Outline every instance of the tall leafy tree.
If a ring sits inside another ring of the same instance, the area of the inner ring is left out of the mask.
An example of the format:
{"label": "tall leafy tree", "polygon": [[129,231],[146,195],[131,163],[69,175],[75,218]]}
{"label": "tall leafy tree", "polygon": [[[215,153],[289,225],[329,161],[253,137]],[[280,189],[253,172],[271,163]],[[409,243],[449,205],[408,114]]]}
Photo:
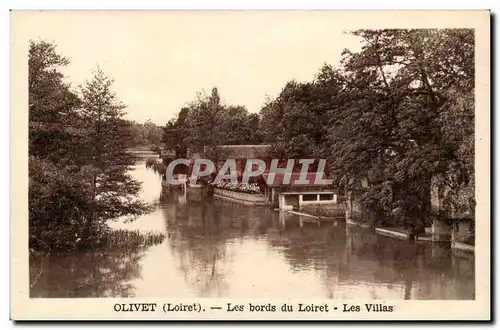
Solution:
{"label": "tall leafy tree", "polygon": [[431,180],[438,176],[448,177],[447,172],[457,164],[457,144],[443,135],[442,115],[452,103],[450,98],[454,82],[463,79],[470,70],[466,63],[474,62],[467,51],[462,60],[458,54],[450,63],[449,46],[458,43],[461,36],[450,42],[445,40],[455,37],[446,30],[361,30],[353,33],[362,38],[364,45],[359,53],[344,52],[344,64],[348,81],[348,103],[342,107],[342,121],[337,121],[333,131],[338,135],[331,138],[331,155],[335,160],[335,170],[347,179],[346,183],[356,184],[362,176],[370,180],[370,187],[363,190],[365,204],[375,219],[387,219],[394,215],[406,225],[418,232],[423,228],[425,219],[430,215],[429,193]]}
{"label": "tall leafy tree", "polygon": [[60,69],[68,64],[70,60],[57,53],[56,44],[43,41],[36,42],[30,41],[29,55],[28,59],[29,123],[29,242],[31,247],[67,249],[75,246],[89,205],[87,195],[88,189],[80,168],[84,160],[78,153],[87,135],[78,125],[80,100],[72,90],[70,85],[65,83]]}
{"label": "tall leafy tree", "polygon": [[109,219],[129,216],[133,217],[143,214],[148,210],[148,206],[137,198],[141,186],[139,181],[133,180],[129,172],[134,162],[133,156],[127,152],[128,141],[130,140],[130,130],[124,117],[126,107],[116,96],[112,89],[113,80],[109,79],[99,67],[90,81],[88,81],[80,88],[82,104],[81,118],[82,122],[89,134],[86,148],[80,152],[85,153],[88,163],[86,170],[92,193],[91,198],[92,202],[90,210],[90,215],[87,219],[85,226],[85,233],[90,234],[93,227],[102,223]]}
{"label": "tall leafy tree", "polygon": [[77,95],[72,91],[69,84],[65,83],[60,69],[69,64],[69,60],[57,53],[55,44],[44,41],[36,42],[30,41],[28,62],[29,104],[29,147],[30,155],[48,159],[55,162],[71,162],[75,155],[75,144],[81,135],[75,124],[79,102]]}
{"label": "tall leafy tree", "polygon": [[257,114],[249,114],[246,108],[242,106],[227,106],[225,109],[224,115],[222,119],[222,123],[221,128],[224,135],[222,138],[224,140],[224,144],[234,145],[251,144],[258,144],[261,140],[258,128],[259,118]]}
{"label": "tall leafy tree", "polygon": [[[130,177],[129,170],[135,159],[126,151],[133,141],[131,123],[124,119],[124,106],[112,91],[112,80],[108,79],[100,69],[95,72],[94,77],[76,92],[65,81],[60,68],[69,64],[69,60],[57,52],[55,43],[41,42],[30,42],[28,63],[29,72],[29,215],[30,247],[68,251],[75,248],[88,247],[105,242],[108,230],[107,220],[134,217],[148,211],[149,206],[137,199],[141,184]],[[156,125],[146,124],[147,138],[153,140],[158,138]]]}
{"label": "tall leafy tree", "polygon": [[261,124],[263,135],[267,142],[274,143],[275,149],[276,156],[286,156],[290,158],[300,158],[324,155],[324,146],[328,133],[328,121],[332,118],[330,110],[338,108],[337,98],[343,87],[343,79],[341,74],[330,66],[324,64],[314,81],[306,83],[300,83],[293,81],[288,82],[276,99],[268,101],[261,110],[262,119]]}
{"label": "tall leafy tree", "polygon": [[360,38],[362,46],[359,52],[344,51],[340,69],[325,64],[312,82],[300,83],[290,80],[275,99],[268,99],[262,109],[260,126],[264,140],[274,146],[275,155],[279,157],[320,157],[328,159],[330,173],[338,184],[360,197],[373,220],[384,224],[403,225],[417,232],[422,230],[431,213],[429,197],[432,184],[468,193],[457,193],[473,200],[474,148],[474,36],[472,30],[463,29],[387,30],[359,30],[351,33]]}
{"label": "tall leafy tree", "polygon": [[186,121],[188,117],[191,107],[183,107],[180,111],[175,118],[173,118],[167,122],[163,129],[163,133],[162,140],[165,145],[167,149],[174,150],[177,158],[183,158],[187,157],[187,153],[189,138],[189,130],[188,125]]}

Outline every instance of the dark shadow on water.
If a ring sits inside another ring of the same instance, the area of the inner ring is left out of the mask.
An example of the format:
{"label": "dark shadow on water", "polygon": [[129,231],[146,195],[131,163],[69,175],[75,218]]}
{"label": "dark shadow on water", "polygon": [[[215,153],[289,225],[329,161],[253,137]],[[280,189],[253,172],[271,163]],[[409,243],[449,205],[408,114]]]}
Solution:
{"label": "dark shadow on water", "polygon": [[[401,299],[474,299],[474,256],[467,256],[463,258],[455,256],[448,247],[430,244],[417,244],[379,235],[364,229],[347,227],[345,221],[319,222],[288,214],[281,214],[264,207],[255,207],[237,204],[205,196],[201,193],[188,192],[184,202],[179,204],[179,194],[170,192],[169,196],[164,198],[164,213],[170,235],[169,245],[181,261],[182,270],[191,286],[197,287],[200,296],[222,296],[231,290],[231,283],[227,283],[223,265],[231,262],[231,256],[227,256],[227,246],[243,240],[265,241],[270,251],[279,251],[286,261],[291,273],[299,273],[314,270],[325,284],[325,292],[330,282],[337,290],[357,284],[366,287],[372,286],[394,292]],[[267,272],[264,264],[258,272]],[[328,297],[334,298],[334,293],[324,293]],[[373,298],[384,299],[373,292]],[[274,274],[269,274],[271,280]]]}
{"label": "dark shadow on water", "polygon": [[30,291],[30,298],[73,298],[96,297],[134,297],[134,287],[127,282],[140,276],[141,269],[138,263],[143,254],[137,250],[117,251],[76,253],[48,255],[44,254],[32,255],[30,259],[30,282],[34,286]]}

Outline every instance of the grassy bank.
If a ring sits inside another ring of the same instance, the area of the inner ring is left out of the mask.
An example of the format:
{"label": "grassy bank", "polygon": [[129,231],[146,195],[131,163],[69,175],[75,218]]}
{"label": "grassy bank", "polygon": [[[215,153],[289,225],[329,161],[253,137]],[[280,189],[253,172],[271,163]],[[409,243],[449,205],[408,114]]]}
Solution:
{"label": "grassy bank", "polygon": [[35,244],[30,247],[30,253],[43,252],[59,253],[72,252],[79,252],[105,250],[124,249],[130,249],[139,250],[162,243],[165,238],[165,233],[154,231],[144,233],[137,230],[114,230],[107,228],[108,229],[90,234],[86,239],[76,237],[60,236],[55,244],[48,244],[40,239],[36,240],[38,244]]}
{"label": "grassy bank", "polygon": [[165,238],[165,234],[161,232],[154,231],[146,233],[139,232],[138,230],[133,231],[120,229],[121,230],[114,230],[109,232],[105,235],[104,242],[105,246],[109,248],[145,248],[159,244],[163,242]]}

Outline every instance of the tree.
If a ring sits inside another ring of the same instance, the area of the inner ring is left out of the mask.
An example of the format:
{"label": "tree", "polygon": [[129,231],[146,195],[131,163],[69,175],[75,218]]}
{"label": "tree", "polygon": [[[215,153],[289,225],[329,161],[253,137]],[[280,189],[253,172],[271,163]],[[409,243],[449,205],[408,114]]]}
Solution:
{"label": "tree", "polygon": [[127,143],[130,139],[130,131],[126,122],[123,118],[125,106],[122,102],[118,100],[115,94],[111,89],[113,81],[107,77],[99,67],[94,73],[93,78],[80,88],[82,104],[82,123],[89,133],[86,149],[80,152],[87,154],[88,164],[85,169],[88,174],[88,181],[92,191],[90,212],[85,225],[85,236],[91,235],[93,227],[108,220],[128,216],[135,217],[148,211],[148,206],[136,198],[141,187],[140,182],[133,180],[128,172],[135,159],[127,151]]}
{"label": "tree", "polygon": [[278,157],[285,155],[290,158],[304,158],[322,155],[324,146],[328,132],[328,122],[331,117],[331,110],[337,107],[337,97],[343,87],[342,77],[339,72],[325,64],[321,69],[315,81],[306,83],[288,82],[275,100],[268,100],[261,111],[262,118],[261,124],[265,140],[274,145],[275,153]]}
{"label": "tree", "polygon": [[251,144],[258,144],[261,140],[259,132],[258,133],[259,118],[257,114],[249,114],[246,108],[242,106],[227,106],[225,109],[221,127],[223,135],[221,140],[224,140],[224,144],[234,145]]}
{"label": "tree", "polygon": [[59,72],[59,68],[68,64],[69,60],[57,53],[55,44],[43,41],[39,42],[30,41],[28,62],[29,80],[29,190],[29,246],[34,247],[66,249],[74,247],[79,238],[80,229],[88,208],[88,187],[83,178],[83,173],[80,169],[85,159],[79,156],[78,151],[85,143],[86,134],[77,124],[79,120],[78,108],[81,100],[72,92],[69,85],[63,82],[63,75]]}
{"label": "tree", "polygon": [[[361,30],[352,33],[362,38],[364,45],[359,53],[344,52],[344,66],[348,85],[345,97],[348,101],[340,107],[340,120],[335,120],[331,131],[336,133],[330,140],[330,149],[335,172],[353,189],[359,189],[359,179],[366,177],[371,181],[369,188],[361,189],[365,205],[375,220],[386,222],[395,215],[407,226],[416,232],[423,230],[424,222],[430,215],[430,180],[437,176],[448,177],[449,170],[460,163],[456,153],[459,143],[448,138],[442,117],[453,103],[450,97],[457,82],[471,76],[471,46],[466,44],[464,53],[454,52],[450,55],[450,46],[473,40],[467,31],[459,33],[448,30]],[[467,82],[457,84],[461,89],[474,84]]]}
{"label": "tree", "polygon": [[183,107],[177,115],[176,118],[172,118],[165,126],[163,129],[163,133],[162,140],[165,145],[167,149],[174,150],[177,158],[183,158],[187,157],[188,140],[189,136],[189,131],[188,126],[186,121],[189,115],[191,107]]}
{"label": "tree", "polygon": [[216,171],[218,171],[218,164],[220,156],[217,147],[219,145],[224,144],[225,131],[224,131],[223,127],[225,120],[224,108],[220,101],[220,96],[217,87],[213,87],[210,96],[204,100],[199,105],[199,117],[189,117],[195,119],[195,126],[198,134],[199,140],[204,139],[203,146],[204,146],[204,150],[207,154],[214,162]]}
{"label": "tree", "polygon": [[150,121],[152,120],[148,120],[144,123],[143,128],[143,132],[144,138],[150,146],[154,148],[158,148],[160,145],[162,137],[162,129],[156,126],[157,125]]}
{"label": "tree", "polygon": [[91,200],[92,191],[87,183],[87,179],[84,171],[76,171],[66,167],[62,168],[51,162],[31,155],[29,161],[29,219],[30,247],[44,249],[65,251],[74,249],[80,243],[83,236],[83,231],[86,219],[90,216]]}
{"label": "tree", "polygon": [[474,31],[465,29],[437,30],[387,30],[359,30],[350,32],[361,39],[362,47],[360,52],[344,51],[341,67],[336,69],[326,64],[321,68],[314,81],[301,83],[294,81],[287,82],[276,99],[268,99],[261,110],[260,126],[265,141],[271,143],[276,157],[316,157],[327,158],[329,171],[336,184],[361,197],[368,215],[375,221],[387,225],[402,225],[416,232],[422,231],[431,213],[430,206],[430,184],[437,179],[439,185],[458,188],[473,183],[474,137]]}
{"label": "tree", "polygon": [[79,100],[77,96],[63,80],[63,76],[58,69],[69,64],[69,60],[56,52],[56,45],[45,41],[36,42],[30,41],[28,64],[29,75],[28,79],[29,87],[29,149],[30,155],[48,159],[54,162],[71,163],[75,159],[75,144],[78,145],[83,134],[75,125],[78,115]]}
{"label": "tree", "polygon": [[[59,67],[69,65],[69,60],[57,53],[55,44],[43,41],[36,42],[31,41],[28,59],[29,75],[29,216],[30,248],[64,251],[97,246],[108,243],[111,232],[106,221],[121,218],[133,218],[148,211],[150,207],[136,198],[141,184],[133,180],[127,172],[135,159],[125,150],[132,144],[132,124],[124,119],[123,105],[111,90],[112,83],[99,68],[93,78],[82,87],[79,96],[65,81]],[[147,123],[147,128],[159,130],[156,126]],[[157,132],[147,135],[152,139]]]}

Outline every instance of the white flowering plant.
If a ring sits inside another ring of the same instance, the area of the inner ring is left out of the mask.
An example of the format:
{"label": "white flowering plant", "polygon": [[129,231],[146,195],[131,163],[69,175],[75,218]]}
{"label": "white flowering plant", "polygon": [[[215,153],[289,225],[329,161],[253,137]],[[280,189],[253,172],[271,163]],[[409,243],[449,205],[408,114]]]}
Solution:
{"label": "white flowering plant", "polygon": [[239,183],[241,182],[234,183],[230,181],[222,181],[215,185],[216,188],[221,189],[245,193],[254,194],[260,194],[260,188],[258,184],[256,183]]}

